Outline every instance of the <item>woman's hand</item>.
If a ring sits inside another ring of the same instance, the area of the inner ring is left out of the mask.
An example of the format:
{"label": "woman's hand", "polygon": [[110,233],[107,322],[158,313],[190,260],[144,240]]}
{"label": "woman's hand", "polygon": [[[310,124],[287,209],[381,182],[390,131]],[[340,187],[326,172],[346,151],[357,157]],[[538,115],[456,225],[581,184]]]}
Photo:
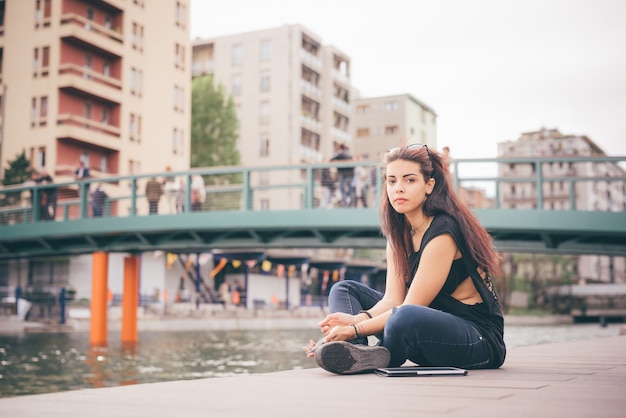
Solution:
{"label": "woman's hand", "polygon": [[307,357],[311,358],[314,357],[315,350],[319,348],[323,344],[327,342],[336,341],[346,341],[355,338],[355,329],[350,325],[345,326],[336,326],[332,328],[328,334],[316,342],[310,339],[309,346],[304,346],[302,347]]}
{"label": "woman's hand", "polygon": [[326,318],[319,323],[320,330],[323,334],[328,335],[334,327],[341,326],[347,326],[359,322],[356,315],[351,315],[346,313],[342,313],[338,312],[338,313],[329,314]]}
{"label": "woman's hand", "polygon": [[316,343],[314,340],[310,340],[309,345],[310,346],[303,346],[303,350],[308,358],[310,358],[314,357],[315,348],[316,349],[317,349],[319,345],[323,344],[323,338]]}
{"label": "woman's hand", "polygon": [[354,326],[348,325],[346,326],[337,326],[333,327],[330,331],[324,338],[325,342],[338,341],[347,341],[356,338]]}

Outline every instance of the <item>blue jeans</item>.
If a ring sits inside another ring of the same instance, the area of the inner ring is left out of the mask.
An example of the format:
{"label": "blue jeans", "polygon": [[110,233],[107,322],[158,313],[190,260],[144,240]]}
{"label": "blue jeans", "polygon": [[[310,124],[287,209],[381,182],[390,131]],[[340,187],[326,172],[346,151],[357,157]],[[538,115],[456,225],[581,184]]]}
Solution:
{"label": "blue jeans", "polygon": [[[491,355],[488,343],[477,326],[472,322],[449,313],[418,305],[402,305],[392,309],[392,313],[385,324],[381,342],[391,353],[390,367],[398,367],[408,360],[423,366],[452,366],[470,369],[488,368]],[[382,299],[383,294],[356,281],[346,280],[337,283],[331,288],[328,301],[330,312],[341,312],[355,314],[364,309],[369,309]]]}

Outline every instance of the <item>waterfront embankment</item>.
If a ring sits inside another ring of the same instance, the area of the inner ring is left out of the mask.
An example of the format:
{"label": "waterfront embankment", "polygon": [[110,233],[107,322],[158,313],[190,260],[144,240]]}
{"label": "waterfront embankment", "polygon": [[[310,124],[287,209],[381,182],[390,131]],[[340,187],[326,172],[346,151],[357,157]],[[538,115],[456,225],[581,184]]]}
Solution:
{"label": "waterfront embankment", "polygon": [[319,368],[304,369],[213,379],[200,379],[70,391],[0,399],[0,409],[4,415],[17,418],[45,416],[51,418],[149,417],[154,418],[224,416],[232,418],[290,416],[307,417],[355,415],[364,418],[386,416],[398,418],[421,416],[500,418],[552,417],[585,418],[622,418],[626,409],[624,390],[626,386],[626,336],[552,344],[518,347],[511,349],[502,368],[495,370],[471,370],[467,376],[385,378],[370,374],[347,376],[333,375]]}

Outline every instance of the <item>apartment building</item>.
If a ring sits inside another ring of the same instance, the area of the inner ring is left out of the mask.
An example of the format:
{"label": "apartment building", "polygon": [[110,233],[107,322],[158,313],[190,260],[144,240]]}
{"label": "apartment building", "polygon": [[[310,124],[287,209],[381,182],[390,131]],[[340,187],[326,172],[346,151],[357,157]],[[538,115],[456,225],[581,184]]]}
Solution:
{"label": "apartment building", "polygon": [[[576,210],[605,211],[626,211],[626,172],[618,164],[611,162],[595,162],[555,161],[541,166],[541,174],[544,180],[542,191],[543,201],[543,209],[556,210],[570,210],[572,199]],[[544,129],[523,133],[520,138],[514,141],[506,141],[498,144],[498,158],[560,157],[592,156],[601,157],[606,156],[605,152],[586,135],[564,135],[556,129]],[[532,209],[537,208],[537,192],[534,182],[537,176],[535,165],[526,162],[517,163],[499,164],[499,177],[529,178],[529,182],[500,183],[500,207],[505,208]],[[580,281],[626,283],[626,257],[590,255],[578,256],[578,273]],[[590,177],[591,181],[575,181],[572,189],[569,182],[565,180],[569,177]],[[564,180],[547,181],[551,178]]]}
{"label": "apartment building", "polygon": [[[57,183],[72,180],[75,169],[82,160],[94,178],[165,171],[166,165],[177,171],[189,168],[190,142],[189,126],[190,114],[191,47],[189,28],[189,0],[10,0],[0,2],[0,63],[2,118],[0,152],[1,170],[6,169],[6,163],[25,150],[35,169],[45,169]],[[60,190],[60,198],[77,197],[77,189]],[[114,185],[105,185],[114,196],[119,188]],[[121,213],[129,208],[118,207]]]}
{"label": "apartment building", "polygon": [[[351,147],[350,123],[351,111],[350,58],[336,47],[323,44],[319,36],[301,25],[296,24],[256,31],[193,41],[192,73],[194,77],[211,74],[216,83],[222,84],[234,99],[239,122],[239,149],[242,164],[257,166],[322,162],[333,155],[339,144],[344,143]],[[286,209],[298,207],[302,200],[301,192],[294,189],[289,195],[283,191],[279,196],[270,190],[255,193],[253,205],[257,208]],[[257,184],[265,185],[288,182],[301,183],[303,173],[287,171],[274,178],[269,176],[250,179]]]}
{"label": "apartment building", "polygon": [[353,99],[354,109],[352,121],[352,129],[354,149],[354,153],[366,159],[378,160],[383,152],[390,148],[404,144],[417,143],[426,144],[433,149],[437,149],[437,116],[434,110],[410,94],[366,98],[357,98]]}

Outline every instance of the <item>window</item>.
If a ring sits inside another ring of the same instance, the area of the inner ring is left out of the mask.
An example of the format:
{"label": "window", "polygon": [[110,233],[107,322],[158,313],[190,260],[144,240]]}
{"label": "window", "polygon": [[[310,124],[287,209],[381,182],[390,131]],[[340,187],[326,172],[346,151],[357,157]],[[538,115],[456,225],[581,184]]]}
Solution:
{"label": "window", "polygon": [[108,13],[105,17],[104,26],[106,29],[111,29],[112,22],[112,18],[110,14],[109,16]]}
{"label": "window", "polygon": [[39,70],[40,65],[39,58],[39,49],[37,48],[34,49],[33,64],[33,68],[34,76],[37,76],[37,74]]}
{"label": "window", "polygon": [[266,211],[268,211],[270,208],[270,204],[269,199],[261,199],[260,202],[261,210]]}
{"label": "window", "polygon": [[46,118],[48,113],[48,100],[47,96],[42,96],[40,99],[40,110],[39,114],[40,118]]}
{"label": "window", "polygon": [[263,62],[269,62],[271,59],[271,41],[267,40],[262,40],[260,44],[260,61]]}
{"label": "window", "polygon": [[369,113],[370,109],[370,106],[368,105],[358,105],[356,109],[357,113],[362,114]]}
{"label": "window", "polygon": [[42,19],[42,14],[43,12],[41,6],[41,0],[36,0],[35,13],[35,22],[36,24],[40,22]]}
{"label": "window", "polygon": [[[43,14],[44,20],[48,20],[51,16],[51,0],[44,0],[44,9]],[[46,26],[49,25],[49,22],[44,22],[45,27]]]}
{"label": "window", "polygon": [[109,107],[104,107],[102,108],[102,112],[101,123],[107,125],[108,125],[110,121],[110,113],[111,111]]}
{"label": "window", "polygon": [[370,131],[369,128],[360,128],[358,129],[357,130],[357,137],[367,137],[370,135]]}
{"label": "window", "polygon": [[176,25],[185,28],[186,24],[186,5],[180,2],[176,3],[175,15],[175,19]]}
{"label": "window", "polygon": [[85,54],[84,59],[84,68],[83,77],[87,79],[91,79],[91,72],[93,69],[93,56],[90,54]]}
{"label": "window", "polygon": [[239,66],[243,64],[243,45],[239,44],[236,44],[232,46],[232,65],[237,66]]}
{"label": "window", "polygon": [[49,71],[50,51],[49,46],[48,48],[47,46],[42,48],[42,76],[47,76]]}
{"label": "window", "polygon": [[130,81],[130,89],[132,94],[134,95],[141,96],[142,92],[142,72],[139,70],[135,68],[131,68]]}
{"label": "window", "polygon": [[136,117],[134,114],[130,114],[129,123],[129,136],[131,141],[134,141],[135,137],[136,129]]}
{"label": "window", "polygon": [[91,102],[90,101],[86,101],[83,105],[83,115],[85,119],[91,120],[92,118],[93,107]]}
{"label": "window", "polygon": [[178,130],[177,128],[173,128],[172,132],[171,141],[172,152],[173,154],[177,154],[178,148]]}
{"label": "window", "polygon": [[140,142],[141,142],[142,124],[142,118],[139,114],[136,118],[137,122],[136,123],[136,131],[137,141]]}
{"label": "window", "polygon": [[269,135],[267,134],[261,134],[260,139],[260,151],[259,155],[262,157],[266,157],[269,156],[270,144]]}
{"label": "window", "polygon": [[270,103],[268,102],[261,102],[260,105],[260,124],[265,125],[269,124],[270,122]]}
{"label": "window", "polygon": [[185,53],[184,46],[177,43],[175,45],[175,54],[174,59],[176,68],[184,69],[184,65]]}
{"label": "window", "polygon": [[103,64],[102,73],[105,77],[110,77],[111,65],[111,63],[107,61],[106,60]]}
{"label": "window", "polygon": [[385,129],[385,135],[390,135],[397,134],[398,132],[398,126],[394,125],[392,126],[386,126]]}
{"label": "window", "polygon": [[143,39],[144,29],[143,25],[134,22],[132,23],[131,38],[131,44],[134,49],[141,51],[143,50]]}
{"label": "window", "polygon": [[[93,21],[95,16],[95,13],[93,9],[91,8],[87,8],[86,11],[86,17],[88,21]],[[88,22],[86,22],[84,27],[85,27],[86,30],[91,30],[92,28],[90,23]]]}
{"label": "window", "polygon": [[184,104],[184,92],[183,88],[178,86],[174,86],[173,95],[173,106],[175,111],[178,111],[183,112]]}
{"label": "window", "polygon": [[90,157],[88,152],[84,151],[82,151],[80,157],[79,156],[79,161],[83,163],[86,168],[89,168],[90,166]]}
{"label": "window", "polygon": [[260,185],[268,185],[269,183],[269,172],[267,171],[261,171],[259,174],[259,181]]}
{"label": "window", "polygon": [[108,171],[107,159],[105,156],[101,156],[99,162],[99,170],[103,173],[107,173]]}
{"label": "window", "polygon": [[263,92],[269,92],[270,90],[270,75],[269,71],[264,71],[261,73],[260,84],[260,91]]}
{"label": "window", "polygon": [[37,157],[36,163],[37,167],[42,168],[44,168],[46,164],[46,148],[44,147],[40,147],[37,152]]}
{"label": "window", "polygon": [[399,109],[399,103],[396,101],[388,101],[390,102],[385,102],[384,107],[385,110],[388,111],[394,111]]}
{"label": "window", "polygon": [[37,119],[37,100],[36,98],[32,98],[31,103],[31,123],[33,127],[36,123]]}
{"label": "window", "polygon": [[241,96],[242,92],[242,86],[241,75],[233,75],[232,84],[232,92],[233,96]]}

